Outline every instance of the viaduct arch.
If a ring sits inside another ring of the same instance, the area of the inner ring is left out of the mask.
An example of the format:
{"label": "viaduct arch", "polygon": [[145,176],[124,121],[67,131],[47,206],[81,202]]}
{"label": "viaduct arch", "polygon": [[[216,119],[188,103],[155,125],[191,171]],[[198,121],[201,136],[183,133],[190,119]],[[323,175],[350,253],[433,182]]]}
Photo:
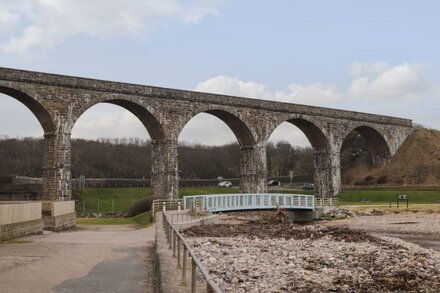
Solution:
{"label": "viaduct arch", "polygon": [[266,142],[275,128],[283,122],[290,122],[302,130],[309,140],[315,152],[315,171],[316,195],[320,197],[329,197],[339,193],[341,184],[340,169],[340,151],[345,138],[354,130],[371,143],[373,161],[378,165],[386,164],[413,130],[412,120],[371,114],[325,108],[204,93],[82,78],[4,68],[0,68],[0,92],[9,95],[25,104],[35,115],[43,127],[45,134],[45,153],[43,179],[43,200],[53,201],[71,198],[70,149],[70,139],[71,131],[76,121],[87,109],[99,103],[111,103],[127,109],[140,119],[148,131],[152,139],[152,187],[154,196],[166,198],[177,198],[178,192],[177,139],[182,129],[190,119],[199,113],[203,112],[216,116],[226,123],[235,134],[240,145],[241,153],[240,167],[241,179],[240,188],[242,192],[267,192]]}

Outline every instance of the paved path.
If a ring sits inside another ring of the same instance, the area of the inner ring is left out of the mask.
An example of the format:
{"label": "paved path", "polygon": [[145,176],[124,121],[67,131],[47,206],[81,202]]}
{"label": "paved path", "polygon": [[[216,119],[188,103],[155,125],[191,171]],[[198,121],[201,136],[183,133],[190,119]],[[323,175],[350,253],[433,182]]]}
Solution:
{"label": "paved path", "polygon": [[16,293],[25,292],[110,292],[151,292],[151,280],[152,260],[151,249],[154,243],[155,231],[155,226],[137,230],[129,226],[88,226],[82,226],[76,231],[57,233],[46,232],[42,235],[21,238],[22,243],[0,244],[0,292],[12,292]]}

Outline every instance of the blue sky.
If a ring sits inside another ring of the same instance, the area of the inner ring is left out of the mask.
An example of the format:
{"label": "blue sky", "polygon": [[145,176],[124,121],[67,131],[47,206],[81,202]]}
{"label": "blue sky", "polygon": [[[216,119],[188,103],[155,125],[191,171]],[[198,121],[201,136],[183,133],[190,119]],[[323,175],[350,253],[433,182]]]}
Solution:
{"label": "blue sky", "polygon": [[[221,93],[405,117],[432,128],[440,128],[440,39],[438,35],[440,8],[439,1],[253,1],[211,0],[188,1],[168,0],[2,0],[0,4],[0,66],[161,86]],[[89,138],[127,136],[147,137],[147,133],[133,116],[114,106],[98,105],[84,114],[74,129],[73,136]],[[9,97],[0,96],[0,133],[12,136],[42,135],[42,130],[27,109]],[[182,140],[213,144],[221,144],[234,140],[233,134],[216,118],[201,114],[189,122],[181,136]],[[307,145],[306,139],[295,127],[282,125],[272,136],[273,140],[288,140],[294,144]]]}

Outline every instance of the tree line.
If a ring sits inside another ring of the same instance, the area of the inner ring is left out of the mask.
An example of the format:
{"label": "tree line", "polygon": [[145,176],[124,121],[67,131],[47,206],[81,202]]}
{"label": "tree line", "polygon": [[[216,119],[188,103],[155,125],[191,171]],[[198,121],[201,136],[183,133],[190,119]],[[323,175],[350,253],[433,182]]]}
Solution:
{"label": "tree line", "polygon": [[[84,175],[90,178],[151,178],[151,141],[137,138],[118,138],[116,139],[103,139],[95,140],[75,139],[71,140],[72,148],[72,174],[74,178]],[[220,177],[233,178],[239,177],[240,149],[238,143],[232,143],[221,146],[208,146],[199,144],[183,143],[178,146],[179,166],[179,171],[181,178],[196,179],[207,179]],[[44,141],[39,138],[16,138],[0,137],[0,176],[11,176],[16,175],[34,177],[42,177]],[[277,143],[268,142],[267,147],[267,158],[268,176],[288,176],[291,169],[295,175],[306,176],[313,176],[314,153],[312,148],[292,146],[289,142],[281,141]],[[352,162],[368,150],[364,141],[355,135],[350,140],[342,155],[343,165],[351,166]]]}

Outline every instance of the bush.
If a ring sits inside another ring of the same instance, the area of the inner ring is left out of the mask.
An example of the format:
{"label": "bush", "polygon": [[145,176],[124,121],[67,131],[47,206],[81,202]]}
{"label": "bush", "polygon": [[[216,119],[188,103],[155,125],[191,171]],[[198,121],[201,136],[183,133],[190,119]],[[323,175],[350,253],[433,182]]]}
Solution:
{"label": "bush", "polygon": [[150,197],[143,199],[138,201],[131,207],[127,213],[127,217],[133,217],[144,212],[151,210],[154,198]]}
{"label": "bush", "polygon": [[357,181],[354,183],[355,185],[364,186],[375,184],[374,183],[375,178],[374,177],[369,175],[370,176],[366,176],[362,181]]}
{"label": "bush", "polygon": [[404,184],[404,180],[401,178],[397,178],[395,181],[395,183],[399,185],[403,185]]}
{"label": "bush", "polygon": [[380,184],[384,184],[388,182],[388,177],[386,175],[382,175],[384,176],[380,176],[377,180],[377,183]]}

